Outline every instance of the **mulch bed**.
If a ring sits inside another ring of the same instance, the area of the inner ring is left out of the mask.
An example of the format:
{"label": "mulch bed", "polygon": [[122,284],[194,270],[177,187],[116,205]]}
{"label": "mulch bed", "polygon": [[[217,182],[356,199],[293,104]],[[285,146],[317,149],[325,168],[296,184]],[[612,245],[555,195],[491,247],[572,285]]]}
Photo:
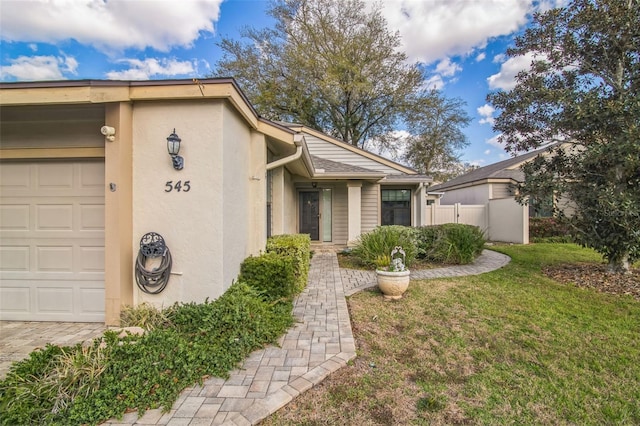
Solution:
{"label": "mulch bed", "polygon": [[640,269],[636,268],[629,274],[611,274],[607,272],[607,265],[591,264],[563,264],[543,268],[543,273],[548,277],[565,284],[570,284],[586,288],[591,288],[601,292],[620,295],[630,295],[640,302]]}

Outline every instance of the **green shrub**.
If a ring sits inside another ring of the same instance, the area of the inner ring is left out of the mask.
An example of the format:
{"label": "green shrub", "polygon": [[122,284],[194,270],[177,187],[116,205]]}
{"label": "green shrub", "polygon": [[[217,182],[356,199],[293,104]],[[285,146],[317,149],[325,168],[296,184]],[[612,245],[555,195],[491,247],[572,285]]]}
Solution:
{"label": "green shrub", "polygon": [[432,259],[431,252],[433,252],[437,241],[443,237],[443,231],[440,225],[434,225],[430,226],[425,226],[414,228],[414,235],[416,242],[417,251],[415,256],[419,259]]}
{"label": "green shrub", "polygon": [[236,282],[217,301],[201,303],[177,304],[162,312],[168,320],[164,327],[158,327],[141,336],[130,335],[121,338],[113,331],[106,331],[102,340],[87,348],[80,345],[71,348],[48,345],[44,350],[33,352],[29,358],[14,364],[5,379],[0,381],[0,424],[96,424],[113,417],[120,417],[129,409],[138,409],[141,416],[146,409],[163,407],[169,410],[183,389],[200,381],[207,376],[224,377],[254,350],[273,342],[293,324],[291,301],[267,302],[255,289],[244,283]]}
{"label": "green shrub", "polygon": [[[536,242],[574,242],[570,234],[568,225],[555,217],[531,217],[529,220],[529,236],[532,241]],[[550,240],[544,240],[550,238]]]}
{"label": "green shrub", "polygon": [[421,258],[436,262],[455,264],[465,264],[472,263],[481,252],[484,247],[485,241],[483,232],[476,226],[461,224],[441,224],[443,225],[427,226],[419,228],[415,231],[418,249],[418,253]]}
{"label": "green shrub", "polygon": [[239,280],[247,284],[258,291],[264,297],[269,300],[277,300],[281,298],[292,298],[298,291],[297,282],[297,278],[294,272],[294,265],[293,258],[276,252],[268,252],[256,257],[248,257],[241,265]]}
{"label": "green shrub", "polygon": [[278,253],[292,258],[295,278],[295,288],[297,293],[302,292],[307,285],[310,262],[310,250],[311,242],[309,234],[295,234],[291,235],[278,235],[270,237],[267,241],[266,251]]}
{"label": "green shrub", "polygon": [[379,226],[367,233],[361,234],[358,243],[351,253],[358,257],[361,262],[370,266],[374,266],[385,256],[390,256],[392,250],[397,246],[401,246],[406,254],[405,265],[410,267],[416,256],[416,246],[413,228],[397,225],[392,225],[388,226]]}

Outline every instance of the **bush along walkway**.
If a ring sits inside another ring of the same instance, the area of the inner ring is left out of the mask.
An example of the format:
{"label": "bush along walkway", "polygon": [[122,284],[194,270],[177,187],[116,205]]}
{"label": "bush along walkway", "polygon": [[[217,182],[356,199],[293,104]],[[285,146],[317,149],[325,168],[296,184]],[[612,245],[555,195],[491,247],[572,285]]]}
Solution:
{"label": "bush along walkway", "polygon": [[[472,264],[452,266],[448,267],[420,270],[411,272],[411,280],[455,277],[481,274],[498,269],[506,265],[510,262],[510,256],[490,250],[483,250],[480,256]],[[341,269],[341,276],[344,287],[345,295],[349,296],[364,289],[376,286],[376,271],[345,269]]]}
{"label": "bush along walkway", "polygon": [[232,371],[228,379],[212,378],[205,381],[202,386],[195,386],[184,390],[169,412],[163,414],[160,409],[148,410],[140,419],[135,412],[127,414],[120,420],[111,420],[104,425],[161,424],[178,425],[195,424],[218,425],[248,425],[255,424],[285,405],[298,395],[319,383],[331,373],[346,365],[349,360],[355,358],[355,344],[336,255],[332,252],[316,252],[311,262],[307,287],[297,298],[294,305],[294,314],[298,324],[290,329],[280,340],[280,347],[270,347],[254,352],[239,369]]}

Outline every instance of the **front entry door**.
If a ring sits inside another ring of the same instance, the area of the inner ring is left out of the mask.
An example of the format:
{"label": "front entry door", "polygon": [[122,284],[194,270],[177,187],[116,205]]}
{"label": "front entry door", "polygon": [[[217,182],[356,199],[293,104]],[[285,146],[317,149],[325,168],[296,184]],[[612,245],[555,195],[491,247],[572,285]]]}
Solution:
{"label": "front entry door", "polygon": [[319,191],[311,191],[309,192],[300,192],[299,196],[300,214],[299,220],[300,234],[310,234],[311,240],[319,241],[319,220],[320,216],[319,211]]}

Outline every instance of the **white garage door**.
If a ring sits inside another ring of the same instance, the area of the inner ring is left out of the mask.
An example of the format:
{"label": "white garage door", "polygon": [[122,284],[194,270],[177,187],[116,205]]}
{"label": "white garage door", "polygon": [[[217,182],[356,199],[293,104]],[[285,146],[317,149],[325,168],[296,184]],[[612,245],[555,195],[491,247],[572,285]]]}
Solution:
{"label": "white garage door", "polygon": [[0,162],[0,318],[6,320],[99,322],[104,320],[104,161],[66,161],[12,162]]}

